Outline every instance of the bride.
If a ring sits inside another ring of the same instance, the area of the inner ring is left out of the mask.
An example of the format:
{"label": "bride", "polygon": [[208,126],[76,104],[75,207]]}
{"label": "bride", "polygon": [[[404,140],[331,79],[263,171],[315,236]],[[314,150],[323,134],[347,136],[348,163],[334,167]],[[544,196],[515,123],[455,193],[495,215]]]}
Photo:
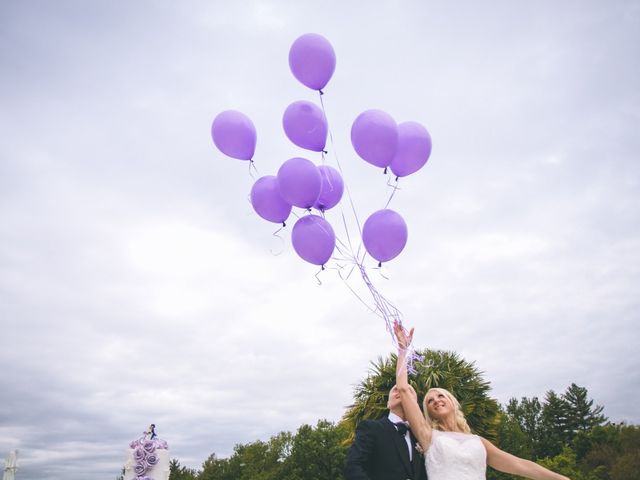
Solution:
{"label": "bride", "polygon": [[486,464],[502,472],[521,476],[535,480],[571,480],[564,476],[553,472],[531,461],[514,456],[501,450],[484,438],[472,434],[456,398],[445,389],[433,388],[428,391],[423,401],[424,417],[415,399],[415,394],[408,382],[406,362],[407,348],[410,344],[413,336],[413,327],[407,335],[402,326],[396,322],[393,327],[399,345],[396,375],[396,387],[400,393],[403,408],[411,430],[425,453],[425,464],[429,480],[485,480]]}

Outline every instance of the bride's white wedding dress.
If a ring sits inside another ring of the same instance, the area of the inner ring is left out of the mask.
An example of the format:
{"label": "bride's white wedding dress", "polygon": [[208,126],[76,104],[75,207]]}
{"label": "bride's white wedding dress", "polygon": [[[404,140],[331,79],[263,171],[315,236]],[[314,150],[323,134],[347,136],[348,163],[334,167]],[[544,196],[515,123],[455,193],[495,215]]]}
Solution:
{"label": "bride's white wedding dress", "polygon": [[425,464],[429,480],[485,480],[486,466],[486,450],[480,438],[476,435],[462,433],[433,430],[431,443],[425,455]]}

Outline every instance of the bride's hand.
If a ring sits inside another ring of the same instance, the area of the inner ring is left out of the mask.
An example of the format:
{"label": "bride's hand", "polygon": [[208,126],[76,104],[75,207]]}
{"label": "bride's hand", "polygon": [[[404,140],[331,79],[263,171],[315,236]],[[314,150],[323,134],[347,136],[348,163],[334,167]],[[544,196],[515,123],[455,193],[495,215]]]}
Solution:
{"label": "bride's hand", "polygon": [[411,328],[408,334],[405,331],[401,324],[396,320],[394,323],[394,332],[398,343],[398,347],[403,350],[406,350],[411,343],[413,338],[414,328]]}

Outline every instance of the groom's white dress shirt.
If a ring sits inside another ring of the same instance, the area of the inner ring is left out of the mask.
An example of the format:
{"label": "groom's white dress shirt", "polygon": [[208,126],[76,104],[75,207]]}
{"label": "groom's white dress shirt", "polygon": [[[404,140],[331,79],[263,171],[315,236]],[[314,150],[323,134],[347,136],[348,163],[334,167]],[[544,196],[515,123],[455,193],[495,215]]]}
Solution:
{"label": "groom's white dress shirt", "polygon": [[[408,448],[409,456],[410,461],[412,461],[412,453],[413,449],[412,447],[410,435],[410,431],[408,429],[404,436]],[[408,425],[408,422],[407,422],[397,415],[391,412],[390,412],[388,416],[388,417],[391,422],[395,424],[400,422],[404,423]]]}

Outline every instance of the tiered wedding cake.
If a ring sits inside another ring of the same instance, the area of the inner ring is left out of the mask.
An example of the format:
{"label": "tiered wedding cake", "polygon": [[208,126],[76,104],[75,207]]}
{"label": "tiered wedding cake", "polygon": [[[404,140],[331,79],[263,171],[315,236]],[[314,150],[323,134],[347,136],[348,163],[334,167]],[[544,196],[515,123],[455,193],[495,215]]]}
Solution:
{"label": "tiered wedding cake", "polygon": [[167,442],[158,438],[154,431],[156,425],[151,425],[148,431],[144,432],[143,436],[135,440],[130,443],[124,468],[125,469],[124,480],[168,480],[170,472],[170,461]]}

